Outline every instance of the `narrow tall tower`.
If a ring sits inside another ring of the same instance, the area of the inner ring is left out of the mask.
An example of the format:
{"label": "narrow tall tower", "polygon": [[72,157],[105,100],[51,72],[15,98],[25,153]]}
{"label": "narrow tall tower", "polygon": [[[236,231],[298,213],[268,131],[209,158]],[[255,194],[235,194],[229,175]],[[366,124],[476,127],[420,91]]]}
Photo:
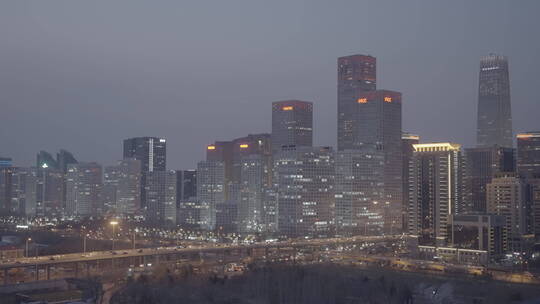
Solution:
{"label": "narrow tall tower", "polygon": [[479,81],[478,109],[477,116],[477,145],[480,147],[489,147],[495,145],[502,147],[512,147],[512,126],[511,111],[510,88],[508,62],[507,57],[500,55],[491,54],[481,58],[480,66]]}
{"label": "narrow tall tower", "polygon": [[356,103],[361,93],[376,90],[376,58],[368,55],[353,55],[338,58],[338,65],[337,69],[338,79],[337,83],[338,89],[337,97],[338,117],[338,151],[354,148],[355,136],[358,121],[355,116]]}

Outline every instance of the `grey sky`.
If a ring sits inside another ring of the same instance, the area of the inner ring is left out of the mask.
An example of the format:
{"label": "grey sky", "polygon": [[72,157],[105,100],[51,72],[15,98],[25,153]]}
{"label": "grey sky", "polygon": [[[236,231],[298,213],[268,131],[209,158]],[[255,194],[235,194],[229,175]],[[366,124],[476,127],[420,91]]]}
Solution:
{"label": "grey sky", "polygon": [[509,55],[514,126],[514,131],[540,130],[540,101],[538,97],[540,62],[540,1],[457,0],[447,1],[424,0],[368,1],[297,1],[291,0],[247,1],[41,1],[5,0],[0,3],[0,155],[13,157],[16,165],[34,165],[36,152],[41,149],[55,152],[61,148],[71,151],[80,160],[110,164],[121,157],[121,139],[136,136],[162,136],[168,139],[168,165],[170,169],[191,168],[204,157],[204,146],[215,140],[225,140],[253,133],[270,131],[271,101],[285,99],[300,99],[313,101],[315,105],[315,143],[319,145],[336,145],[336,60],[338,56],[360,53],[376,56],[378,60],[378,87],[403,92],[403,129],[420,134],[424,140],[450,140],[470,146],[475,143],[476,111],[479,57],[490,52]]}

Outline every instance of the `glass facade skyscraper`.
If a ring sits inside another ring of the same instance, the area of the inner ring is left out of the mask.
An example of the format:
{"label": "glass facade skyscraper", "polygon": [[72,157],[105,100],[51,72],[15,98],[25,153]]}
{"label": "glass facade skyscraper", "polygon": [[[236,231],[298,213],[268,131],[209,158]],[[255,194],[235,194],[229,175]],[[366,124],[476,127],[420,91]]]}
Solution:
{"label": "glass facade skyscraper", "polygon": [[504,56],[493,54],[481,58],[480,66],[478,100],[477,125],[477,145],[480,147],[489,147],[495,145],[502,147],[512,147],[512,127],[511,108],[510,89],[508,59]]}
{"label": "glass facade skyscraper", "polygon": [[540,132],[525,132],[517,134],[517,170],[520,175],[527,178],[540,178]]}
{"label": "glass facade skyscraper", "polygon": [[358,122],[354,114],[356,111],[356,103],[360,96],[363,92],[376,90],[376,58],[371,56],[361,55],[352,55],[338,58],[338,91],[337,95],[338,119],[337,145],[339,151],[347,149],[354,149]]}
{"label": "glass facade skyscraper", "polygon": [[313,142],[313,104],[310,102],[295,100],[288,100],[284,101],[272,102],[272,132],[271,137],[272,147],[272,151],[280,152],[282,146],[312,146]]}

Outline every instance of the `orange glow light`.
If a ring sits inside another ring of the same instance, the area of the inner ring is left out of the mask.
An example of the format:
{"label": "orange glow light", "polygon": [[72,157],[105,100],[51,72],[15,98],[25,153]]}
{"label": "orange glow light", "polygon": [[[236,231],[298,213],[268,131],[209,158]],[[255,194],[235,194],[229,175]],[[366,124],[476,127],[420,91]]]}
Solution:
{"label": "orange glow light", "polygon": [[217,148],[215,146],[211,145],[206,148],[209,150],[214,150]]}
{"label": "orange glow light", "polygon": [[247,144],[240,144],[240,148],[247,148],[250,146]]}
{"label": "orange glow light", "polygon": [[367,98],[360,98],[356,101],[359,103],[367,103],[368,99],[367,101]]}
{"label": "orange glow light", "polygon": [[293,110],[293,106],[286,106],[281,109],[284,111],[288,111]]}
{"label": "orange glow light", "polygon": [[390,103],[392,102],[392,98],[390,97],[384,97],[384,101]]}

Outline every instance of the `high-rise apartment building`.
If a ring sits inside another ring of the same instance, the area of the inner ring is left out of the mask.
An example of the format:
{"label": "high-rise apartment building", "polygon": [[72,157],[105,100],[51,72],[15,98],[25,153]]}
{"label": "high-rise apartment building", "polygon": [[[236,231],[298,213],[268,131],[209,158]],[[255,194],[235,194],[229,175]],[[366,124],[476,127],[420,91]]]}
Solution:
{"label": "high-rise apartment building", "polygon": [[272,151],[279,152],[283,146],[313,146],[313,103],[311,102],[295,100],[287,100],[285,101],[277,101],[272,103],[272,133],[271,137],[272,147]]}
{"label": "high-rise apartment building", "polygon": [[402,194],[402,199],[403,203],[402,208],[402,231],[407,232],[409,231],[408,226],[409,203],[409,199],[410,193],[409,194],[410,185],[409,174],[411,161],[414,154],[414,149],[413,144],[419,144],[420,139],[418,135],[403,132],[402,137]]}
{"label": "high-rise apartment building", "polygon": [[383,172],[384,156],[380,150],[372,149],[371,151],[366,150],[345,150],[336,152],[335,159],[335,218],[336,232],[338,235],[371,234],[379,234],[383,232],[384,226],[384,215],[386,210],[383,198],[384,196],[384,189]]}
{"label": "high-rise apartment building", "polygon": [[151,172],[147,172],[146,179],[145,190],[147,206],[146,213],[146,217],[147,221],[155,225],[176,225],[177,219],[177,209],[176,200],[177,190],[176,171],[153,171]]}
{"label": "high-rise apartment building", "polygon": [[277,190],[277,229],[280,235],[290,236],[327,235],[332,232],[334,216],[334,158],[332,149],[328,147],[301,147],[289,146],[284,148],[274,156],[274,183]]}
{"label": "high-rise apartment building", "polygon": [[488,213],[493,214],[500,215],[505,217],[505,227],[508,235],[509,249],[516,251],[522,251],[524,236],[532,233],[532,214],[531,205],[529,199],[529,195],[528,186],[525,180],[515,173],[509,172],[496,174],[492,180],[487,186],[487,209]]}
{"label": "high-rise apartment building", "polygon": [[101,195],[102,187],[102,168],[99,164],[92,162],[88,163],[67,164],[66,183],[66,210],[67,214],[79,216],[85,216],[98,215],[102,214],[103,210]]}
{"label": "high-rise apartment building", "polygon": [[502,147],[512,147],[512,125],[511,110],[510,87],[508,60],[505,56],[491,54],[481,58],[479,78],[478,104],[477,121],[477,145],[480,147],[489,147],[495,145]]}
{"label": "high-rise apartment building", "polygon": [[419,244],[426,245],[444,245],[449,236],[450,215],[455,214],[460,214],[462,199],[463,162],[460,149],[460,145],[451,143],[428,143],[412,145],[415,149],[410,166],[410,181],[409,232],[419,238]]}
{"label": "high-rise apartment building", "polygon": [[358,120],[355,114],[357,106],[356,105],[361,93],[368,91],[376,91],[376,58],[371,56],[361,55],[353,55],[338,58],[338,76],[337,86],[338,91],[337,95],[338,117],[338,151],[355,148],[355,134],[358,129]]}
{"label": "high-rise apartment building", "polygon": [[540,132],[525,132],[517,134],[517,172],[522,176],[526,178],[540,178]]}

